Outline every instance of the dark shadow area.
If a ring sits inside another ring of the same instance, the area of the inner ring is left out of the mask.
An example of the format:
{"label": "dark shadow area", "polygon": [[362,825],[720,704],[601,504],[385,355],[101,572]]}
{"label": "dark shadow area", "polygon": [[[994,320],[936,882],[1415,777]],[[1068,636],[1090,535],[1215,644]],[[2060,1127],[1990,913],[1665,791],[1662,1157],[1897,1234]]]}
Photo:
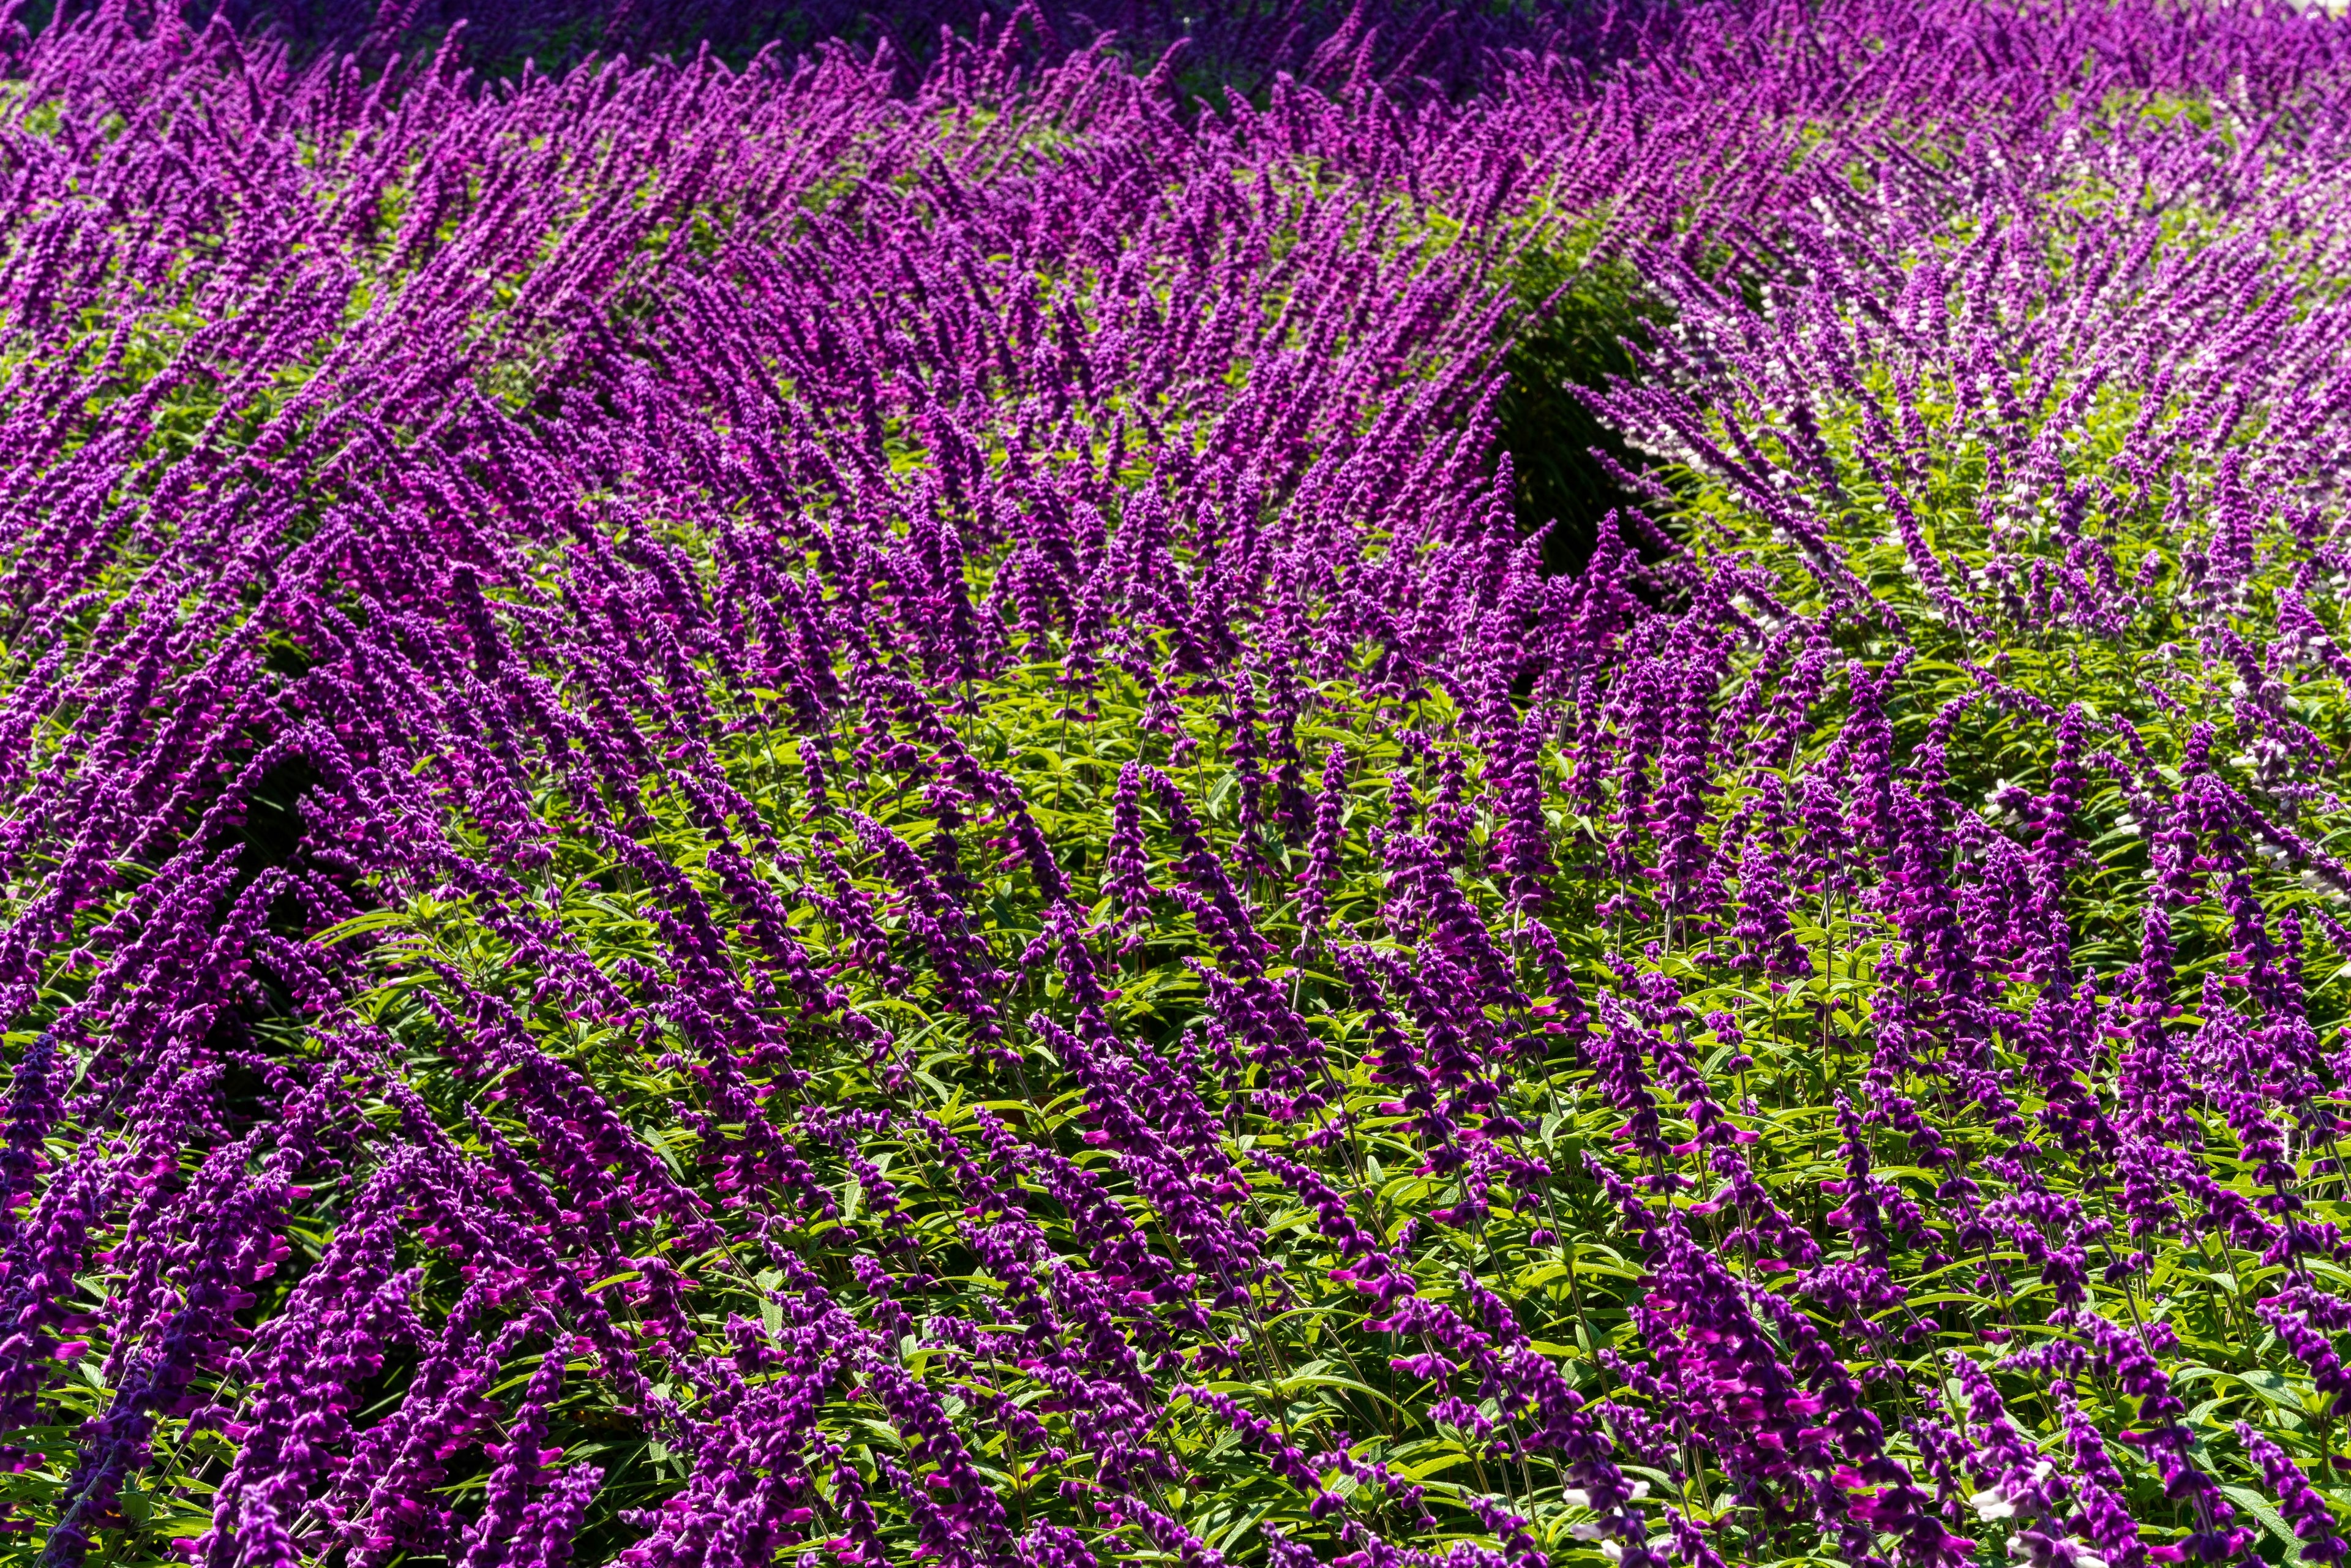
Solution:
{"label": "dark shadow area", "polygon": [[[1582,266],[1554,254],[1536,251],[1521,261],[1514,287],[1521,309],[1520,334],[1502,360],[1510,381],[1497,408],[1499,443],[1513,460],[1517,518],[1527,534],[1555,522],[1543,545],[1545,570],[1553,574],[1578,574],[1591,558],[1601,522],[1611,510],[1638,507],[1654,513],[1654,503],[1625,486],[1609,467],[1639,475],[1648,465],[1577,395],[1575,388],[1601,388],[1610,377],[1633,378],[1638,370],[1626,342],[1640,340],[1643,329],[1637,278],[1622,262]],[[1627,529],[1626,539],[1652,561],[1663,554],[1656,541]]]}
{"label": "dark shadow area", "polygon": [[240,891],[268,867],[293,867],[303,840],[300,799],[322,780],[307,755],[296,750],[277,761],[257,779],[250,794],[246,820],[237,835],[241,840],[235,885]]}

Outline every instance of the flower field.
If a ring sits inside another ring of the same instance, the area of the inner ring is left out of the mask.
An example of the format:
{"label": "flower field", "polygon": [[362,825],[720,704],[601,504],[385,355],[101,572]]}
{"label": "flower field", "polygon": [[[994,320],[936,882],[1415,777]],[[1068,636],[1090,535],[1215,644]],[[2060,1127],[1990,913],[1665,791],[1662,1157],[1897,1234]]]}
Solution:
{"label": "flower field", "polygon": [[2351,1544],[2351,22],[2261,5],[1847,0],[1587,10],[1285,5],[1017,11],[501,13],[463,28],[429,5],[191,19],[112,1],[60,16],[0,15],[0,1553],[15,1562],[310,1568],[824,1565],[1517,1568],[2339,1563]]}

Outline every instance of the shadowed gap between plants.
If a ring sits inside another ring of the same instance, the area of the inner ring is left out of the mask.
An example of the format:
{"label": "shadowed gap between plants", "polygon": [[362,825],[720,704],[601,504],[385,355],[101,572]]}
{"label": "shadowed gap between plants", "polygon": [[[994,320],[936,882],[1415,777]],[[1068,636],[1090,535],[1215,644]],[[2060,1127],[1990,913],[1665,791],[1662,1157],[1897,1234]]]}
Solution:
{"label": "shadowed gap between plants", "polygon": [[[1542,542],[1543,567],[1549,575],[1579,574],[1592,557],[1602,521],[1611,512],[1655,505],[1625,485],[1594,451],[1625,473],[1641,475],[1650,464],[1590,409],[1576,389],[1602,387],[1609,378],[1636,379],[1638,368],[1627,343],[1642,336],[1644,305],[1633,269],[1623,262],[1583,264],[1553,251],[1535,250],[1519,260],[1513,283],[1520,331],[1501,360],[1510,381],[1496,407],[1499,445],[1513,461],[1516,519],[1528,536],[1552,524]],[[1663,559],[1662,541],[1629,527],[1625,537],[1647,562]]]}

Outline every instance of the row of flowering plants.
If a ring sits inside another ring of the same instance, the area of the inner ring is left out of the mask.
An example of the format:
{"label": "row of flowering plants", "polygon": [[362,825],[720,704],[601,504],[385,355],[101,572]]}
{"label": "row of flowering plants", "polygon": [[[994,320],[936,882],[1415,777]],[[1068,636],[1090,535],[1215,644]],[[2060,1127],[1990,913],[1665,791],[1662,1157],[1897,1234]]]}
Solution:
{"label": "row of flowering plants", "polygon": [[[1217,99],[1178,48],[989,16],[922,59],[843,45],[469,77],[462,29],[298,59],[268,31],[115,5],[0,33],[0,1551],[28,1563],[345,1568],[884,1563],[1430,1568],[2335,1563],[2351,1552],[2351,1249],[2342,1137],[2351,1078],[2343,453],[2351,447],[2351,31],[2294,10],[1829,1],[1384,37],[1364,8]],[[1566,316],[1624,327],[1576,396],[1617,501],[1573,550],[1528,523],[1523,372],[1557,376]]]}

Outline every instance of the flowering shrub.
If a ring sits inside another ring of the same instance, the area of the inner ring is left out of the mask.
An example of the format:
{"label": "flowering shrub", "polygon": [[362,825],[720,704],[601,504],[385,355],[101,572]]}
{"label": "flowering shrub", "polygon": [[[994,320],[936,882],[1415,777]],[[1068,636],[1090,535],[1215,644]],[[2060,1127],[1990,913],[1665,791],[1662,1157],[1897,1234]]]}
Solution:
{"label": "flowering shrub", "polygon": [[[2344,498],[2351,34],[2324,16],[2127,5],[2073,14],[1834,0],[1560,29],[1483,17],[1475,72],[1434,83],[1360,15],[1266,46],[1257,96],[1191,102],[1179,51],[1083,47],[1038,12],[943,43],[922,68],[846,47],[469,80],[462,37],[297,66],[267,32],[104,11],[9,36],[0,105],[0,998],[11,1078],[0,1156],[0,1521],[21,1558],[246,1565],[1246,1563],[1520,1568],[1531,1563],[2339,1562],[2346,1553],[2346,997]],[[1600,476],[1617,497],[1556,575],[1517,515]],[[1597,431],[1597,453],[1497,449]]]}

